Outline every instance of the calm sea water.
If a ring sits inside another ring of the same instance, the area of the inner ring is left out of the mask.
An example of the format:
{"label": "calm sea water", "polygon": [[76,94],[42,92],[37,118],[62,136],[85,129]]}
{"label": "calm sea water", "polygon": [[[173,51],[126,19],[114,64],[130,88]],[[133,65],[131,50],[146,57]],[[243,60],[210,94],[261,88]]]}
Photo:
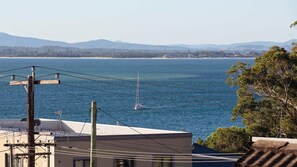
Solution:
{"label": "calm sea water", "polygon": [[[90,104],[92,100],[96,101],[98,106],[105,112],[110,114],[126,124],[132,126],[173,130],[184,130],[193,133],[193,142],[199,137],[205,138],[218,127],[226,127],[234,125],[242,126],[240,119],[232,123],[230,119],[232,110],[236,102],[236,88],[231,88],[223,82],[227,77],[225,73],[233,63],[240,61],[252,64],[254,59],[134,59],[65,59],[61,58],[57,59],[28,59],[0,58],[0,71],[33,65],[65,70],[94,75],[103,76],[100,78],[54,70],[40,68],[36,68],[36,77],[42,79],[54,79],[53,73],[61,72],[61,85],[37,85],[35,95],[35,112],[37,117],[56,119],[59,117],[53,113],[59,110],[63,112],[62,119],[77,121],[90,121]],[[21,86],[8,86],[9,77],[1,78],[6,75],[16,74],[18,79],[23,80],[22,76],[27,77],[30,73],[30,68],[21,70],[5,72],[0,73],[0,109],[1,119],[10,118],[22,118],[26,116],[26,90]],[[138,111],[133,110],[135,101],[136,83],[137,72],[140,73],[140,87],[141,101],[150,109]],[[98,123],[118,124],[116,120],[99,111]],[[121,80],[112,80],[104,77],[117,78]],[[49,74],[53,75],[45,76]]]}

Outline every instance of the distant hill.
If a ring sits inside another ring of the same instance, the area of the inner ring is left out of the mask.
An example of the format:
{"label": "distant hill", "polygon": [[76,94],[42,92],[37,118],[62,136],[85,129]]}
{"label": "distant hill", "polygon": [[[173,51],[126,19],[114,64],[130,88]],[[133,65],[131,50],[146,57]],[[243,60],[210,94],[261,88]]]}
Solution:
{"label": "distant hill", "polygon": [[68,44],[64,42],[47,40],[40,39],[28,37],[22,37],[14,36],[4,33],[0,33],[0,46],[10,46],[27,47],[34,47],[51,46],[60,46],[64,47],[68,46]]}
{"label": "distant hill", "polygon": [[175,51],[200,50],[221,51],[219,50],[230,51],[259,51],[268,50],[271,46],[276,45],[289,49],[293,40],[284,42],[268,42],[260,41],[256,42],[238,43],[222,45],[209,44],[191,45],[179,44],[181,45],[150,45],[130,43],[125,42],[111,41],[103,39],[87,41],[83,42],[72,43],[68,43],[60,41],[56,41],[27,37],[23,37],[15,36],[4,33],[0,33],[0,46],[19,47],[42,47],[46,46],[69,47],[74,47],[82,49],[110,49],[133,50],[145,50],[166,51],[170,50]]}
{"label": "distant hill", "polygon": [[155,45],[151,45],[137,44],[122,42],[115,42],[107,40],[102,39],[98,40],[94,40],[83,42],[73,43],[69,43],[58,41],[54,41],[35,38],[27,37],[20,37],[11,35],[4,33],[0,33],[0,46],[22,47],[38,47],[49,46],[70,47],[75,47],[83,49],[89,49],[93,48],[98,49],[98,48],[107,49],[118,49],[139,50],[187,50],[188,48],[177,46]]}
{"label": "distant hill", "polygon": [[116,42],[111,41],[102,39],[98,40],[93,40],[84,42],[80,42],[71,44],[71,46],[81,48],[87,49],[94,48],[116,49],[120,49],[137,50],[187,50],[188,48],[183,47],[179,46],[175,46],[159,45],[154,45],[136,44],[132,43],[120,42],[116,41]]}
{"label": "distant hill", "polygon": [[177,45],[172,45],[174,46],[178,46],[183,47],[200,50],[223,50],[228,51],[226,50],[239,51],[249,50],[260,51],[267,50],[272,46],[279,46],[288,49],[290,49],[294,40],[288,40],[290,41],[282,42],[273,42],[263,41],[249,42],[243,43],[225,44],[220,45],[210,44],[191,45],[183,45],[185,44]]}

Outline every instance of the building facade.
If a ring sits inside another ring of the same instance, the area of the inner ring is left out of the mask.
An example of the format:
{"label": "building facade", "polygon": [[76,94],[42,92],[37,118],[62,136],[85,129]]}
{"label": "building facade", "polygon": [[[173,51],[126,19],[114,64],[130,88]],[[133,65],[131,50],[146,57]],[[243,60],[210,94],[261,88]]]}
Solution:
{"label": "building facade", "polygon": [[[192,149],[191,145],[192,141],[192,134],[187,132],[130,127],[115,125],[97,124],[96,149],[94,153],[97,161],[97,167],[192,167]],[[90,162],[90,139],[91,127],[90,123],[67,121],[52,120],[46,119],[39,119],[39,125],[35,127],[35,151],[36,167],[88,167]],[[27,141],[26,122],[18,120],[1,120],[0,123],[0,166],[9,167],[12,165],[16,167],[22,167],[27,165]]]}

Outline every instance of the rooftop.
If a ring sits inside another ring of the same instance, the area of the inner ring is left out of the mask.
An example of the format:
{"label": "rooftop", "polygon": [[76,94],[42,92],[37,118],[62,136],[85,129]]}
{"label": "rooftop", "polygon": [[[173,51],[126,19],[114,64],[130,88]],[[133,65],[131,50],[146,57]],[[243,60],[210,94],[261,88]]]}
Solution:
{"label": "rooftop", "polygon": [[[88,123],[71,121],[48,119],[38,119],[41,123],[37,126],[35,126],[35,132],[51,132],[53,136],[59,137],[60,136],[89,136],[91,133],[91,123]],[[97,136],[101,136],[124,135],[133,135],[146,134],[144,135],[151,134],[190,134],[189,132],[179,131],[175,131],[155,129],[144,128],[132,127],[123,126],[119,125],[97,124]],[[0,133],[5,132],[24,132],[26,129],[26,121],[22,121],[18,119],[10,119],[8,120],[0,120]]]}
{"label": "rooftop", "polygon": [[297,166],[297,139],[277,138],[253,138],[254,143],[249,151],[236,162],[234,166],[256,167],[257,166],[273,166],[292,167]]}

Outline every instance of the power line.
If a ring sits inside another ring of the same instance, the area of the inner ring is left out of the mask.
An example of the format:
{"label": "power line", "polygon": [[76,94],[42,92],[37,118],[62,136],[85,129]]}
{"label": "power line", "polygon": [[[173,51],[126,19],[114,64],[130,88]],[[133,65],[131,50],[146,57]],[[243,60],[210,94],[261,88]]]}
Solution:
{"label": "power line", "polygon": [[7,77],[11,77],[11,75],[4,75],[6,76],[1,76],[0,79],[7,78]]}
{"label": "power line", "polygon": [[[170,155],[168,155],[161,157],[149,157],[151,156],[143,157],[138,155],[134,156],[131,156],[131,155],[127,157],[127,155],[124,156],[116,154],[111,154],[97,153],[96,156],[98,158],[114,159],[115,157],[119,159],[131,160],[144,161],[150,162],[154,162],[162,160],[162,162],[172,163],[170,162],[179,163],[208,163],[227,162],[234,162],[238,160],[236,159],[221,159],[214,157],[215,160],[211,160],[207,158],[200,159],[196,159],[188,156],[189,157],[182,158],[185,160],[183,160],[180,158],[174,157],[174,160]],[[56,153],[59,154],[68,155],[83,156],[87,156],[90,154],[88,153],[74,151],[70,151],[56,150]],[[171,160],[164,160],[164,158],[167,158]],[[195,162],[192,160],[196,160]],[[175,159],[177,159],[179,160],[175,160]],[[196,161],[198,160],[200,160],[200,161]]]}
{"label": "power line", "polygon": [[[93,79],[84,77],[76,76],[62,73],[60,74],[70,77],[81,79],[85,80],[94,81],[100,83],[113,85],[122,87],[127,88],[125,87],[132,88],[136,88],[133,86],[122,84],[108,82],[101,80]],[[163,92],[155,90],[152,92],[156,92],[166,94],[164,93],[168,94],[168,92]],[[134,93],[133,95],[131,94],[130,96],[134,96]],[[148,90],[150,89],[145,89]]]}
{"label": "power line", "polygon": [[[112,93],[125,96],[125,97],[128,96],[133,97],[136,95],[134,94],[123,93],[107,91],[102,89],[88,88],[84,86],[68,85],[70,84],[60,83],[67,86],[77,87],[78,88],[89,90],[93,90],[103,92]],[[186,97],[190,97],[189,96],[184,94],[173,92],[164,92],[153,90],[155,91],[149,91],[152,92],[156,92],[166,94],[164,93],[168,94],[172,94],[179,95]],[[84,79],[92,81],[101,82],[101,81],[88,78],[84,78],[66,74],[68,76],[76,78]],[[115,84],[102,81],[104,82],[101,83],[112,84],[110,85],[115,85],[119,86],[119,84]],[[196,101],[193,97],[191,100],[192,102],[196,102]],[[173,100],[176,102],[184,102],[186,101],[181,101]],[[65,74],[61,73],[63,75],[65,75]],[[168,100],[172,101],[169,99],[168,99]],[[120,85],[123,86],[125,85]],[[191,96],[194,97],[196,96]],[[188,99],[187,102],[189,101]],[[131,87],[130,85],[129,87]]]}
{"label": "power line", "polygon": [[[82,89],[85,90],[95,91],[109,93],[114,94],[125,97],[135,97],[135,94],[123,93],[111,91],[109,91],[105,89],[90,88],[85,86],[81,86],[70,84],[66,84],[65,82],[61,82],[63,83],[60,83],[60,85],[76,88]],[[166,107],[175,107],[179,105],[185,105],[181,103],[196,102],[197,102],[197,100],[192,98],[188,100],[184,100],[170,99],[166,98],[168,99],[164,99],[162,100],[166,100],[170,102],[170,104],[172,104],[173,102],[174,105],[166,105]],[[159,97],[160,99],[159,95],[157,98]],[[159,107],[162,108],[164,107]]]}
{"label": "power line", "polygon": [[16,76],[22,78],[27,78],[19,75],[6,75],[1,77],[0,78],[1,79],[9,77]]}
{"label": "power line", "polygon": [[[143,157],[145,155],[152,155],[175,156],[185,157],[186,156],[192,156],[194,155],[198,157],[202,157],[204,159],[208,159],[206,158],[213,159],[223,159],[227,157],[213,157],[208,155],[202,154],[179,154],[165,153],[147,152],[142,152],[128,151],[112,150],[96,149],[94,150],[97,150],[97,153],[102,154],[108,155],[125,156],[133,154],[134,156],[135,154],[139,157]],[[68,149],[75,150],[79,150],[75,152],[73,150],[72,152],[77,154],[80,151],[84,152],[88,152],[89,150],[82,149],[70,148]],[[214,155],[222,155],[231,154],[229,153],[219,153],[217,154]],[[225,160],[233,160],[229,158]],[[174,158],[177,159],[184,159],[182,158]],[[61,148],[64,149],[63,145]],[[196,158],[194,159],[198,159],[200,158]],[[19,134],[22,135],[24,134]]]}
{"label": "power line", "polygon": [[[112,77],[103,76],[90,74],[80,73],[82,72],[77,72],[66,70],[59,69],[47,67],[41,66],[35,66],[37,67],[50,70],[54,70],[63,72],[76,74],[81,75],[95,77],[104,79],[113,80],[121,81],[126,82],[131,84],[135,84],[135,81],[124,79]],[[187,89],[185,90],[194,91],[198,91],[195,89],[189,88],[177,86],[170,85],[166,85],[154,83],[142,82],[142,84],[146,85],[150,85],[163,87],[170,88],[178,88],[178,89],[182,88],[183,90]]]}
{"label": "power line", "polygon": [[19,77],[25,79],[26,79],[28,78],[20,75],[11,75],[14,76]]}
{"label": "power line", "polygon": [[[101,83],[109,84],[117,86],[125,87],[134,88],[134,86],[127,85],[125,84],[113,83],[101,80],[79,76],[72,75],[66,74],[64,73],[69,73],[86,76],[100,78],[111,80],[115,80],[122,81],[135,84],[134,81],[123,79],[116,78],[112,77],[108,77],[96,75],[88,74],[66,70],[53,68],[41,66],[35,66],[37,67],[50,70],[54,70],[62,72],[66,72],[60,74],[70,77],[86,80],[93,81]],[[150,93],[155,92],[164,94],[169,95],[167,94],[178,96],[182,96],[186,98],[192,97],[190,100],[190,101],[194,102],[197,102],[197,100],[194,100],[198,97],[196,95],[180,93],[176,92],[166,92],[150,89],[142,87],[143,90],[148,90],[149,92]],[[178,87],[174,86],[166,85],[151,83],[147,83],[143,82],[143,84],[158,86],[175,88],[183,88],[183,90],[188,88],[181,87]],[[114,93],[125,96],[128,96],[126,95],[133,97],[134,95],[135,94],[122,93],[114,92],[103,90],[98,90],[102,92]],[[178,101],[174,99],[166,99],[168,100],[178,102],[186,102],[184,101]],[[87,89],[84,87],[71,85],[74,87],[85,89]],[[97,92],[97,89],[92,88],[88,90],[96,90]],[[197,91],[195,89],[187,89],[192,91],[194,90]],[[188,100],[186,101],[188,102],[189,100]]]}
{"label": "power line", "polygon": [[80,137],[81,135],[81,134],[84,128],[89,116],[90,116],[90,112],[87,112],[87,115],[84,122],[79,134]]}
{"label": "power line", "polygon": [[[125,84],[113,83],[101,80],[89,78],[78,76],[71,75],[63,73],[60,74],[71,77],[85,80],[94,81],[96,82],[108,84],[122,87],[135,88],[135,86],[127,85]],[[191,97],[195,97],[197,96],[190,95],[174,92],[167,92],[161,91],[154,89],[155,90],[147,88],[143,87],[142,86],[142,90],[146,90],[150,92],[154,92],[168,95],[169,94],[175,94],[186,97],[193,96]],[[161,84],[151,84],[155,86],[159,85]],[[133,83],[135,84],[134,81]],[[164,85],[163,87],[165,87]]]}
{"label": "power line", "polygon": [[[176,105],[176,103],[180,103],[189,102],[189,101],[193,102],[197,102],[196,97],[197,99],[197,96],[182,94],[184,93],[170,92],[165,92],[156,90],[148,89],[147,89],[143,88],[146,90],[150,90],[149,93],[154,92],[160,93],[168,95],[168,94],[172,96],[173,95],[178,96],[182,96],[186,98],[190,98],[192,99],[185,101],[185,100],[168,99],[164,99],[167,100],[171,101],[173,100],[175,103],[175,107]],[[116,84],[108,82],[98,80],[89,78],[75,76],[66,74],[66,75],[67,76],[88,80],[102,83],[114,85],[123,87],[127,87],[131,88],[131,86],[129,86],[121,84]],[[80,86],[76,86],[72,85],[72,86],[76,87],[84,89],[94,90],[102,92],[113,93],[120,95],[134,97],[135,95],[136,94],[121,93],[117,92],[113,92],[101,89],[88,88]],[[65,74],[61,73],[61,75],[65,75]],[[67,85],[67,84],[63,83],[61,84]],[[68,84],[69,87],[71,85]],[[133,87],[134,89],[134,86]]]}
{"label": "power line", "polygon": [[[132,153],[134,156],[135,152],[137,155],[137,160],[141,160],[140,157],[142,157],[142,158],[144,157],[139,155],[143,154],[147,154],[164,155],[168,155],[173,156],[173,154],[171,153],[161,153],[143,152],[137,152],[122,151],[114,150],[114,152],[109,151],[103,151],[99,149],[95,149],[98,151],[99,150],[98,154],[99,153],[106,155],[110,155],[123,156],[131,155],[129,154],[123,154],[120,152]],[[233,161],[237,161],[234,159],[222,157],[214,157],[202,155],[194,155],[202,158],[195,158],[195,160],[201,160],[199,159],[203,158],[203,160],[212,159],[220,159],[229,160],[225,162]],[[189,156],[193,154],[191,154],[176,154],[179,156]],[[174,158],[179,160],[184,159],[189,159],[187,158],[180,157],[182,158],[177,157]],[[71,152],[76,154],[74,155],[78,155],[78,152],[73,152]],[[78,149],[78,150],[87,151],[89,150]],[[186,162],[184,161],[173,161],[176,162]],[[155,161],[158,158],[154,158]],[[101,157],[103,156],[99,156],[97,157]],[[210,162],[214,162],[214,161],[210,161]],[[216,161],[216,162],[220,162],[219,161]],[[221,163],[222,162],[224,161],[220,161]],[[79,155],[84,155],[82,154],[81,154]],[[174,154],[175,156],[177,155],[175,154]],[[191,161],[190,161],[188,162],[193,162]],[[202,162],[207,162],[205,161],[204,161]],[[121,153],[118,153],[119,152]]]}
{"label": "power line", "polygon": [[[147,142],[147,143],[144,144],[143,142],[139,141],[140,142],[134,141],[122,141],[121,144],[117,143],[113,143],[109,145],[114,145],[116,147],[120,146],[124,145],[122,146],[135,145],[133,144],[140,145],[144,145],[145,147],[154,148],[160,148],[160,146],[158,145],[154,145],[152,142],[152,144]],[[184,145],[172,144],[166,143],[167,146],[171,147],[171,146],[175,147],[179,147],[180,150],[185,149],[183,150],[187,150]]]}
{"label": "power line", "polygon": [[60,74],[70,77],[81,79],[85,80],[94,81],[96,82],[109,84],[123,87],[131,87],[132,89],[132,86],[128,85],[121,84],[108,82],[101,80],[94,79],[83,77],[71,75],[63,73]]}
{"label": "power line", "polygon": [[0,73],[4,73],[14,71],[20,70],[24,69],[31,68],[31,66],[26,66],[28,67],[23,67],[12,69],[1,71],[0,72]]}
{"label": "power line", "polygon": [[160,145],[164,146],[164,147],[169,149],[175,152],[182,154],[182,153],[166,145],[159,142],[147,135],[142,133],[139,131],[131,127],[125,123],[111,115],[111,114],[108,113],[99,108],[97,109],[101,111],[104,113],[114,119],[119,122],[125,126],[138,133],[142,135],[143,136],[144,136],[149,139]]}
{"label": "power line", "polygon": [[50,76],[52,76],[58,73],[50,73],[52,74],[48,74],[36,77],[36,79],[39,79],[44,78]]}
{"label": "power line", "polygon": [[[146,152],[128,151],[113,150],[95,149],[99,155],[100,154],[116,155],[123,156],[136,155],[138,156],[145,157],[153,155],[162,156],[175,156],[176,159],[184,159],[184,157],[193,156],[197,157],[195,159],[203,158],[204,159],[218,159],[235,160],[227,157],[216,157],[219,156],[226,155],[226,153],[217,153],[215,157],[210,155],[202,154],[181,154],[164,153],[156,152]],[[89,150],[84,149],[72,148],[74,147],[68,149],[84,152],[89,152]],[[228,154],[230,154],[229,152]]]}
{"label": "power line", "polygon": [[5,150],[1,150],[0,152],[5,152],[11,150],[9,149]]}
{"label": "power line", "polygon": [[84,86],[71,85],[69,84],[61,83],[61,85],[72,87],[83,89],[88,90],[97,91],[109,93],[112,93],[124,96],[125,97],[130,96],[134,96],[134,94],[132,95],[133,94],[124,93],[114,92],[103,90],[99,89],[101,90],[93,88],[88,88]]}
{"label": "power line", "polygon": [[[151,159],[151,155],[155,155],[154,154],[148,155],[134,154],[122,154],[114,153],[102,152],[98,152],[97,150],[96,154],[107,156],[125,157],[129,156],[132,157],[130,156],[134,156],[136,155],[137,159]],[[87,150],[70,151],[59,150],[62,152],[70,152],[74,153],[87,154],[90,152]],[[188,156],[180,157],[175,157],[175,159],[180,159],[178,160],[186,159],[190,159],[188,158],[192,155]],[[155,157],[157,158],[153,158],[156,159],[162,159],[162,157]],[[162,155],[168,157],[173,155],[168,154],[170,155]]]}

